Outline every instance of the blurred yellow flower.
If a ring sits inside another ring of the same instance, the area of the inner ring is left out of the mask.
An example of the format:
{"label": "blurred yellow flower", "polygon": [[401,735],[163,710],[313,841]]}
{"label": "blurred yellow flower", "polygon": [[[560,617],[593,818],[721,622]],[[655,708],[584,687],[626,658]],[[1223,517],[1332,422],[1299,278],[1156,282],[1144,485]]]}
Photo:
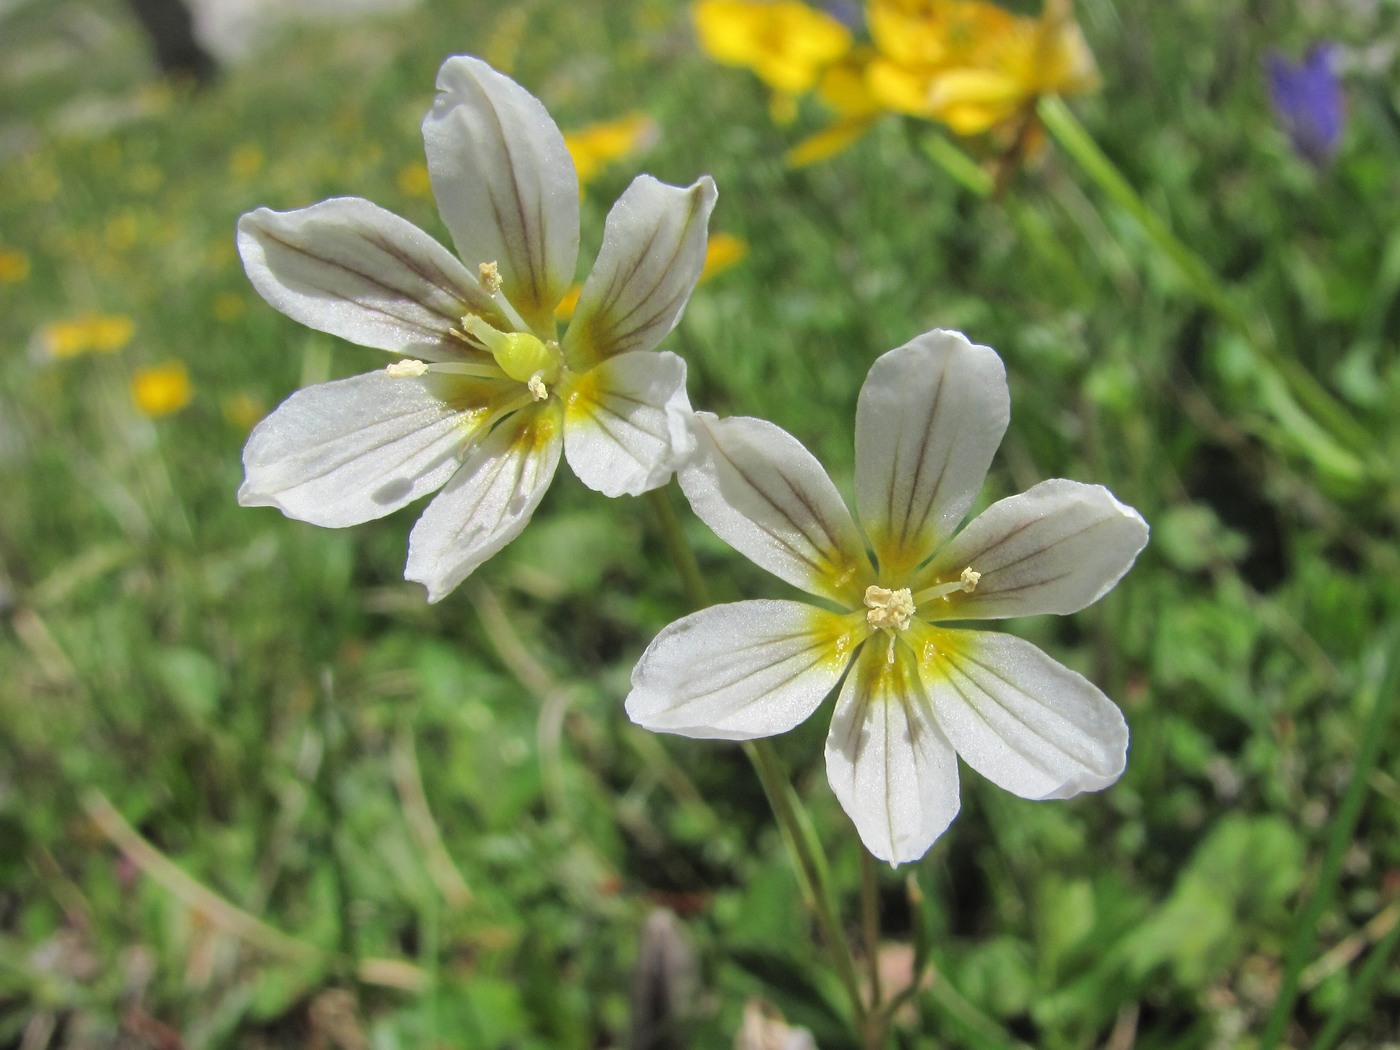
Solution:
{"label": "blurred yellow flower", "polygon": [[1099,84],[1095,63],[1066,0],[1047,0],[1040,18],[1018,17],[984,0],[868,0],[867,19],[879,55],[870,65],[867,82],[874,97],[891,110],[943,122],[959,135],[976,135],[1031,111],[1037,98],[1047,94],[1073,94],[1095,89]]}
{"label": "blurred yellow flower", "polygon": [[874,56],[868,48],[856,49],[824,71],[816,89],[817,98],[836,113],[836,117],[827,127],[792,147],[785,156],[789,166],[798,167],[826,159],[852,145],[887,110],[870,90],[867,73]]}
{"label": "blurred yellow flower", "polygon": [[693,21],[703,50],[718,62],[748,68],[769,86],[789,99],[813,88],[825,67],[843,56],[851,48],[851,32],[835,18],[795,0],[700,0],[692,6]]}
{"label": "blurred yellow flower", "polygon": [[237,147],[230,156],[229,163],[229,173],[235,180],[246,181],[257,175],[263,168],[265,159],[264,152],[255,144],[244,144]]}
{"label": "blurred yellow flower", "polygon": [[139,368],[132,374],[131,391],[133,401],[138,410],[149,417],[156,417],[176,412],[187,406],[192,398],[192,387],[186,368],[181,362],[173,361],[157,366]]}
{"label": "blurred yellow flower", "polygon": [[42,329],[40,341],[44,351],[54,358],[69,358],[92,352],[110,353],[120,350],[130,342],[135,330],[134,323],[130,318],[120,315],[86,315],[67,320],[50,323]]}
{"label": "blurred yellow flower", "polygon": [[654,144],[658,135],[656,123],[644,113],[632,113],[618,119],[592,124],[578,130],[564,133],[565,144],[574,162],[581,186],[589,182],[608,165]]}
{"label": "blurred yellow flower", "polygon": [[406,165],[400,169],[396,175],[396,186],[406,197],[425,198],[432,197],[432,188],[429,174],[425,163],[420,161]]}
{"label": "blurred yellow flower", "polygon": [[249,393],[241,392],[224,398],[221,407],[225,419],[231,426],[243,431],[250,431],[265,416],[267,411],[265,402]]}
{"label": "blurred yellow flower", "polygon": [[30,275],[30,260],[25,253],[16,249],[0,249],[0,284],[22,282]]}
{"label": "blurred yellow flower", "polygon": [[501,72],[509,74],[514,70],[515,62],[525,38],[527,26],[527,14],[523,8],[510,8],[501,14],[480,54],[488,63]]}
{"label": "blurred yellow flower", "polygon": [[699,280],[703,283],[735,265],[748,254],[748,245],[743,239],[731,234],[720,232],[711,235],[708,241],[702,270]]}
{"label": "blurred yellow flower", "polygon": [[230,322],[242,316],[246,310],[246,305],[242,296],[232,292],[221,292],[213,299],[212,310],[214,317],[221,322]]}

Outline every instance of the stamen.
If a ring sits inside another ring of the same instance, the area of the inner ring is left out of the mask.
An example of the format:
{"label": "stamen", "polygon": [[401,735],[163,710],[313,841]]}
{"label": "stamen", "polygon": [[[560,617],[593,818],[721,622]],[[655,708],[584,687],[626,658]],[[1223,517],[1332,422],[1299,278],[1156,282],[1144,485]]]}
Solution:
{"label": "stamen", "polygon": [[901,631],[907,628],[915,610],[915,601],[909,589],[905,588],[892,590],[872,585],[865,590],[864,602],[868,610],[867,621],[873,628],[897,631]]}
{"label": "stamen", "polygon": [[532,397],[536,401],[540,401],[545,400],[548,396],[548,392],[542,377],[542,373],[538,371],[531,376],[526,385]]}
{"label": "stamen", "polygon": [[386,374],[392,378],[410,378],[423,375],[429,370],[429,366],[424,362],[416,359],[404,359],[399,361],[391,362],[385,369]]}
{"label": "stamen", "polygon": [[976,588],[983,574],[967,566],[962,572],[957,580],[940,584],[924,589],[914,596],[914,601],[919,605],[938,599],[949,600],[953,594],[959,592],[972,593]]}
{"label": "stamen", "polygon": [[479,263],[479,282],[488,295],[495,296],[500,289],[502,284],[497,261]]}

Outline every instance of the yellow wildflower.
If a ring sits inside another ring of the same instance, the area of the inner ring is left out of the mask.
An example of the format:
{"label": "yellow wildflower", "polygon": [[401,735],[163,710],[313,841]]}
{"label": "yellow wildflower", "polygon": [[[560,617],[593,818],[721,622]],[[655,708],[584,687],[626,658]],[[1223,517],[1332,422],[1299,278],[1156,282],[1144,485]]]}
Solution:
{"label": "yellow wildflower", "polygon": [[176,412],[187,406],[192,399],[192,387],[186,368],[181,362],[173,361],[157,366],[140,368],[135,371],[131,380],[131,390],[133,401],[138,410],[149,417],[156,417]]}
{"label": "yellow wildflower", "polygon": [[743,239],[731,234],[720,232],[711,235],[708,241],[703,267],[699,280],[703,283],[735,265],[748,254],[748,245]]}
{"label": "yellow wildflower", "polygon": [[212,304],[212,311],[215,318],[222,322],[228,323],[242,316],[246,310],[246,305],[242,296],[232,292],[222,292],[215,297]]}
{"label": "yellow wildflower", "polygon": [[30,260],[25,253],[16,249],[6,249],[0,248],[0,284],[22,282],[30,275]]}
{"label": "yellow wildflower", "polygon": [[114,353],[126,346],[134,334],[134,323],[130,318],[119,315],[86,315],[46,325],[41,334],[41,342],[45,351],[54,358],[70,358],[90,352]]}
{"label": "yellow wildflower", "polygon": [[586,184],[608,165],[652,145],[658,136],[655,122],[644,113],[633,113],[614,120],[592,124],[578,130],[564,133],[565,144],[574,162],[581,185]]}
{"label": "yellow wildflower", "polygon": [[867,49],[857,49],[825,70],[817,88],[817,97],[829,108],[835,111],[836,117],[827,127],[799,143],[788,151],[786,159],[790,166],[799,167],[826,159],[849,147],[885,112],[885,108],[869,89],[867,72],[875,56]]}
{"label": "yellow wildflower", "polygon": [[249,432],[266,414],[266,405],[262,400],[244,391],[224,398],[221,406],[225,420],[236,429]]}
{"label": "yellow wildflower", "polygon": [[407,197],[424,198],[432,197],[432,188],[429,174],[425,163],[420,161],[406,165],[399,170],[396,176],[396,183],[399,190]]}
{"label": "yellow wildflower", "polygon": [[232,178],[238,181],[246,181],[254,177],[262,170],[265,160],[264,152],[256,144],[244,144],[237,147],[232,153],[229,160],[229,172]]}
{"label": "yellow wildflower", "polygon": [[692,6],[693,21],[703,50],[718,62],[748,68],[778,93],[790,98],[814,88],[824,68],[847,53],[851,45],[851,33],[840,21],[797,0],[700,0]]}
{"label": "yellow wildflower", "polygon": [[979,134],[1029,112],[1038,97],[1047,94],[1072,94],[1094,89],[1099,84],[1092,55],[1069,11],[1068,0],[1047,0],[1040,19],[1018,17],[982,0],[869,0],[867,12],[871,35],[880,53],[869,69],[869,86],[876,99],[892,110],[941,121],[959,135]]}

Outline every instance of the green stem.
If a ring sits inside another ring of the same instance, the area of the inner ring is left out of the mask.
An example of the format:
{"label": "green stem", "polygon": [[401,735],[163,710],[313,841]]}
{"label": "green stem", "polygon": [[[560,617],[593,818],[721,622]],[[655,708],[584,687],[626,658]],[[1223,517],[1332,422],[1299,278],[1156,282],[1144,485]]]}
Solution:
{"label": "green stem", "polygon": [[1314,889],[1298,920],[1287,955],[1284,976],[1259,1043],[1260,1050],[1271,1050],[1279,1044],[1299,994],[1301,975],[1315,947],[1318,925],[1323,913],[1334,898],[1345,855],[1353,840],[1353,833],[1364,803],[1370,778],[1387,738],[1388,723],[1400,688],[1400,629],[1391,629],[1386,640],[1386,661],[1371,690],[1373,695],[1370,718],[1360,737],[1360,748],[1352,768],[1351,778],[1333,821]]}
{"label": "green stem", "polygon": [[1248,315],[1214,271],[1171,231],[1163,219],[1144,202],[1113,162],[1107,157],[1060,97],[1047,94],[1039,100],[1036,113],[1059,144],[1110,199],[1132,217],[1200,299],[1243,339],[1259,366],[1280,378],[1290,394],[1320,421],[1330,437],[1349,450],[1352,470],[1358,475],[1365,471],[1361,461],[1375,444],[1372,437],[1298,361],[1278,352],[1268,325]]}
{"label": "green stem", "polygon": [[708,589],[693,550],[685,534],[671,498],[669,488],[647,491],[646,497],[657,523],[669,555],[678,572],[689,603],[694,610],[703,609],[710,604]]}
{"label": "green stem", "polygon": [[802,806],[770,742],[761,739],[745,742],[745,750],[759,777],[787,846],[805,896],[813,910],[835,961],[837,973],[850,1001],[856,1030],[865,1031],[867,1013],[850,947],[843,933],[827,864],[806,811]]}
{"label": "green stem", "polygon": [[[793,788],[769,740],[745,741],[744,749],[756,771],[780,829],[805,899],[815,914],[835,962],[838,977],[850,1001],[856,1031],[865,1033],[867,1013],[850,947],[844,935],[827,862],[809,816]],[[708,590],[696,559],[667,491],[658,488],[646,494],[669,554],[679,574],[691,606],[697,611],[710,605]]]}

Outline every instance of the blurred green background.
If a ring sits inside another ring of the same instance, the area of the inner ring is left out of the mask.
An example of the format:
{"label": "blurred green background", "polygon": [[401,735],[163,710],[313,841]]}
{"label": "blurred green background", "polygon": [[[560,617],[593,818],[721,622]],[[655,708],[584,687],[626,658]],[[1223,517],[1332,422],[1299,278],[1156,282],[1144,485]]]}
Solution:
{"label": "blurred green background", "polygon": [[[855,394],[874,357],[933,326],[957,328],[1002,352],[1012,385],[1012,422],[982,502],[1057,475],[1106,485],[1151,522],[1154,540],[1122,585],[1084,614],[1009,625],[1090,677],[1123,706],[1133,734],[1127,775],[1112,789],[1065,803],[1031,804],[967,774],[962,815],[922,862],[881,876],[891,973],[916,929],[932,936],[935,976],[900,1017],[900,1046],[1254,1047],[1277,1010],[1286,1046],[1394,1047],[1400,1020],[1400,783],[1385,667],[1400,599],[1396,550],[1400,304],[1400,11],[1393,3],[1082,2],[1077,10],[1105,83],[1073,108],[1139,193],[1369,435],[1374,469],[1362,479],[1330,469],[1308,423],[1281,410],[1269,378],[1142,233],[1052,144],[992,200],[965,191],[926,156],[929,128],[888,119],[837,158],[794,171],[782,154],[824,120],[814,107],[778,128],[755,78],[702,57],[681,3],[435,0],[381,16],[319,19],[269,36],[204,90],[158,80],[138,27],[117,0],[11,0],[0,17],[0,1047],[602,1047],[627,1045],[643,924],[656,907],[673,908],[671,978],[689,989],[691,1046],[730,1046],[746,1000],[762,996],[829,1049],[852,1045],[757,781],[736,746],[649,736],[621,711],[632,663],[686,602],[643,501],[605,501],[562,472],[528,531],[438,606],[400,576],[415,508],[349,531],[324,531],[234,502],[249,426],[300,385],[381,366],[381,356],[299,327],[261,302],[242,276],[232,235],[241,212],[355,194],[377,201],[446,240],[424,178],[419,124],[446,54],[481,54],[540,96],[565,131],[639,111],[655,122],[655,142],[605,168],[586,190],[582,265],[592,260],[608,205],[639,170],[682,185],[710,172],[721,190],[711,229],[743,239],[748,254],[701,286],[668,346],[687,357],[696,407],[771,418],[804,441],[848,489]],[[1342,45],[1349,118],[1339,157],[1322,169],[1296,157],[1271,114],[1261,59],[1273,46],[1295,55],[1324,34]],[[822,759],[828,706],[778,742],[845,887],[857,884],[857,840],[826,785]],[[779,595],[782,587],[686,518],[717,600]]]}

